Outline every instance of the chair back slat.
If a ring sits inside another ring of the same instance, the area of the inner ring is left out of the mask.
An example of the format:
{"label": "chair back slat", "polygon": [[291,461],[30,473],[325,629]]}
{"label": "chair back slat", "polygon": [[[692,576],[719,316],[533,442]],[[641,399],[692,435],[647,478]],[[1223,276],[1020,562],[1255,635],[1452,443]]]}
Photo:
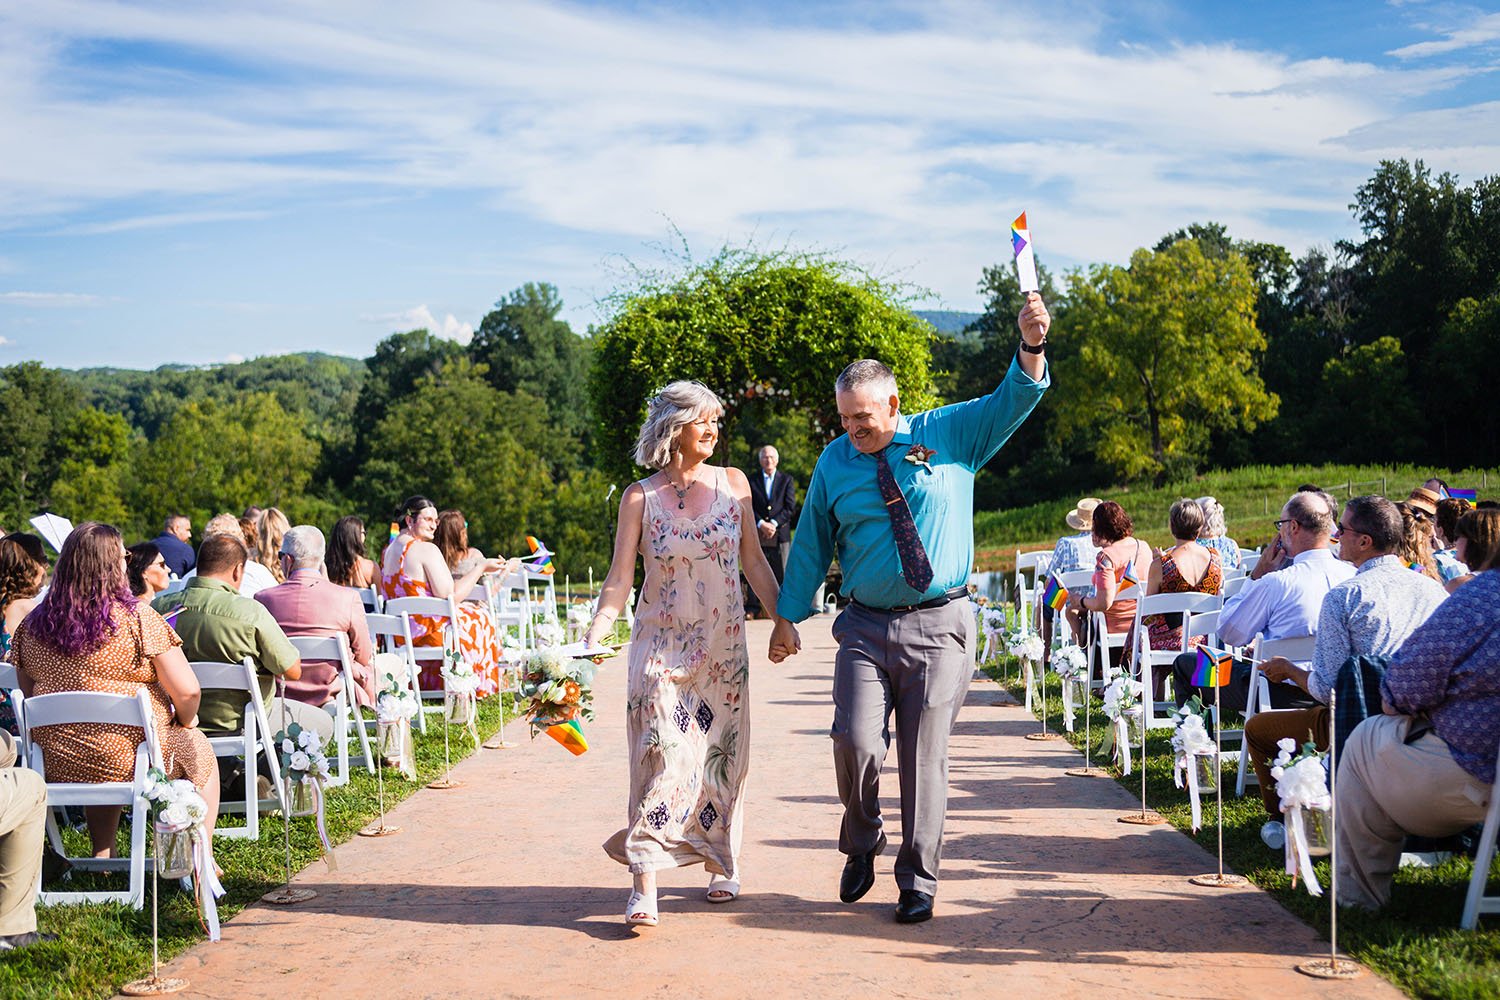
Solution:
{"label": "chair back slat", "polygon": [[242,691],[248,694],[254,685],[253,678],[254,669],[253,662],[248,658],[238,663],[207,661],[191,661],[190,665],[202,689]]}
{"label": "chair back slat", "polygon": [[297,650],[301,659],[324,660],[333,660],[347,665],[350,658],[347,640],[342,634],[333,636],[288,636],[289,641]]}

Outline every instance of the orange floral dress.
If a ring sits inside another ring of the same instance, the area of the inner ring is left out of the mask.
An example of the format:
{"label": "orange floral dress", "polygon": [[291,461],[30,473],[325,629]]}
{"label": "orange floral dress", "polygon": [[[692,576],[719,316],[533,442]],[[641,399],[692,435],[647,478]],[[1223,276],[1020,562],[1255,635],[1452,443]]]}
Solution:
{"label": "orange floral dress", "polygon": [[[110,617],[115,631],[99,648],[80,656],[66,656],[43,642],[30,639],[23,622],[12,639],[11,662],[32,679],[34,696],[83,690],[133,696],[138,689],[145,686],[153,707],[157,734],[168,778],[187,778],[199,789],[218,779],[217,761],[207,738],[201,731],[171,724],[172,705],[157,678],[152,658],[183,643],[157,611],[142,603],[133,612],[117,604]],[[33,738],[43,751],[47,781],[89,783],[132,781],[136,750],[143,738],[138,727],[81,723],[37,728]]]}
{"label": "orange floral dress", "polygon": [[[457,603],[458,619],[456,626],[460,652],[466,662],[471,663],[480,679],[476,694],[482,698],[500,690],[500,673],[503,650],[499,633],[486,607],[459,599]],[[427,582],[413,579],[404,570],[408,550],[416,539],[409,539],[403,548],[398,571],[394,574],[381,573],[380,586],[385,599],[433,596]],[[414,646],[439,647],[443,645],[442,619],[424,615],[410,615]],[[419,684],[423,690],[442,690],[441,663],[437,661],[422,662]]]}

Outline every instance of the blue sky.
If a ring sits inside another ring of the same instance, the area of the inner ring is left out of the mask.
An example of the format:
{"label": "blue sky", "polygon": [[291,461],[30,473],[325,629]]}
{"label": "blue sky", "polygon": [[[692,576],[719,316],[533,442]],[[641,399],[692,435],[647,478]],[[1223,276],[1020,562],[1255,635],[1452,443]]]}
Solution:
{"label": "blue sky", "polygon": [[33,358],[59,366],[201,364],[311,348],[364,357],[385,334],[419,325],[463,340],[496,300],[527,280],[557,284],[576,330],[606,318],[597,304],[637,265],[665,267],[677,231],[700,259],[726,243],[829,252],[932,291],[931,308],[977,309],[981,268],[1008,257],[1008,221],[1026,209],[1040,258],[1055,269],[1127,259],[1130,251],[1192,221],[1223,221],[1235,236],[1279,242],[1296,252],[1354,234],[1348,203],[1381,158],[1419,158],[1468,182],[1500,169],[1500,13],[1495,5],[1427,2],[983,2],[741,3],[301,2],[10,0],[0,17],[0,365]]}

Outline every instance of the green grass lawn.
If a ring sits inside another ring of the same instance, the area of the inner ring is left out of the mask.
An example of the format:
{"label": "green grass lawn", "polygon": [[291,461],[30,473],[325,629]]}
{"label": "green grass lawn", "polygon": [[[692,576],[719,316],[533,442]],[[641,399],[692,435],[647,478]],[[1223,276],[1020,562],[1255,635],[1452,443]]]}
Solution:
{"label": "green grass lawn", "polygon": [[[151,916],[148,878],[146,906],[139,912],[120,904],[39,907],[39,929],[59,935],[57,941],[0,956],[0,998],[99,998],[112,996],[123,983],[148,975],[151,967]],[[227,892],[218,905],[223,922],[284,880],[283,825],[278,814],[262,814],[258,841],[216,841],[214,847]],[[348,840],[378,816],[376,779],[367,770],[352,768],[351,783],[330,791],[327,802],[329,838],[337,845]],[[192,900],[173,885],[163,882],[160,909],[161,951],[163,962],[207,938],[200,929]],[[434,725],[430,715],[428,736],[416,735],[417,781],[411,783],[388,769],[384,776],[387,809],[441,774],[444,766],[442,725]],[[321,858],[311,817],[292,821],[291,862],[293,873]],[[116,888],[124,886],[126,875],[87,874],[48,888]],[[488,739],[500,726],[500,707],[495,698],[481,700],[478,726],[481,740]],[[451,751],[455,762],[475,751],[472,743],[454,726]],[[86,836],[71,830],[66,835],[71,853],[85,850]],[[524,722],[510,722],[507,738],[522,740],[528,735]],[[122,823],[122,844],[128,845],[127,824]]]}
{"label": "green grass lawn", "polygon": [[[1225,508],[1228,534],[1242,546],[1254,548],[1267,543],[1275,532],[1271,523],[1288,497],[1303,483],[1314,483],[1338,497],[1377,493],[1401,500],[1428,477],[1436,474],[1455,487],[1478,488],[1482,499],[1500,494],[1500,469],[1437,470],[1407,466],[1392,467],[1330,465],[1322,466],[1248,466],[1228,471],[1207,472],[1193,479],[1163,487],[1100,487],[1093,495],[1120,503],[1134,520],[1138,536],[1157,546],[1168,544],[1167,514],[1172,502],[1182,497],[1215,496]],[[1016,550],[1051,549],[1059,535],[1070,531],[1063,520],[1078,498],[1068,498],[1011,509],[975,513],[976,570],[1012,570]]]}
{"label": "green grass lawn", "polygon": [[[1446,1000],[1500,997],[1500,918],[1482,918],[1477,932],[1457,929],[1473,865],[1467,857],[1458,857],[1432,869],[1403,868],[1398,872],[1391,905],[1377,914],[1342,908],[1339,914],[1339,944],[1343,952],[1370,967],[1413,996]],[[1329,864],[1325,859],[1316,864],[1325,897],[1314,899],[1300,885],[1294,889],[1284,869],[1283,853],[1265,848],[1258,830],[1268,818],[1253,785],[1244,799],[1233,796],[1235,768],[1226,762],[1221,777],[1224,784],[1224,845],[1226,869],[1244,875],[1327,938],[1329,923]],[[1204,826],[1196,835],[1190,832],[1190,805],[1186,790],[1173,786],[1169,728],[1147,734],[1147,804],[1211,853],[1217,849],[1213,796],[1204,796]],[[986,669],[1019,698],[1025,698],[1012,657]],[[1063,731],[1062,703],[1053,674],[1047,702],[1048,727]],[[1091,740],[1096,749],[1108,723],[1095,697]],[[1139,797],[1141,785],[1139,771],[1125,778],[1112,768],[1120,784]],[[1081,712],[1069,740],[1081,750],[1085,741]],[[1096,755],[1095,766],[1110,766]],[[1233,913],[1226,910],[1224,919],[1233,921]]]}

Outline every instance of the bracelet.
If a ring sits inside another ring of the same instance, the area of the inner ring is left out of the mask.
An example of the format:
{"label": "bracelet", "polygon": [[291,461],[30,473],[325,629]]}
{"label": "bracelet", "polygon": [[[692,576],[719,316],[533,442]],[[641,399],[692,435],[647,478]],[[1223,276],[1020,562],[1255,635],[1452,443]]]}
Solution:
{"label": "bracelet", "polygon": [[1039,355],[1045,352],[1046,341],[1045,336],[1042,341],[1034,346],[1029,344],[1023,340],[1020,342],[1019,349],[1024,352]]}

